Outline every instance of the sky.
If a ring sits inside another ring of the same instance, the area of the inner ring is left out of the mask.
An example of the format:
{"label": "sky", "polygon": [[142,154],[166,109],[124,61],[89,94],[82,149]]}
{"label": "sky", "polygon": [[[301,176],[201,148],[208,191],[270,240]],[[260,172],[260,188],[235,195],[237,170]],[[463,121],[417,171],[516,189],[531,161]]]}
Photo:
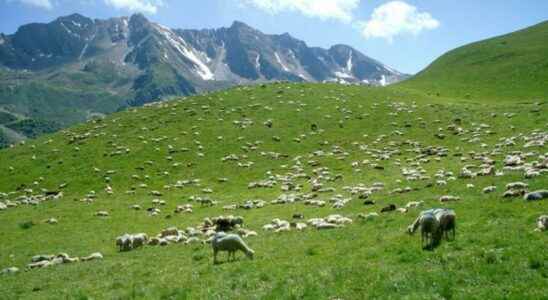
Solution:
{"label": "sky", "polygon": [[0,0],[0,32],[7,34],[14,33],[20,25],[35,22],[49,22],[60,16],[77,13],[93,18],[105,18],[130,15],[137,12],[143,13],[151,20],[172,28],[193,29],[229,27],[235,19],[241,21],[265,33],[272,34],[288,33],[312,46],[327,48],[336,44],[347,44],[375,59],[402,72],[412,74],[420,71],[438,57],[449,50],[469,43],[521,29],[548,20],[548,0],[355,0],[71,0]]}

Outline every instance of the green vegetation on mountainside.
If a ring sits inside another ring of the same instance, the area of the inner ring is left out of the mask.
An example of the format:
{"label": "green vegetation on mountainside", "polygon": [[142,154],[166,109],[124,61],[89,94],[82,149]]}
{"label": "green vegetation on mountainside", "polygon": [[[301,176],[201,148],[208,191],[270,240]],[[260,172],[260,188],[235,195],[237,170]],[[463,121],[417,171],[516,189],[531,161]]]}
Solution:
{"label": "green vegetation on mountainside", "polygon": [[451,97],[463,99],[471,99],[477,102],[488,101],[545,101],[548,97],[548,21],[513,33],[463,46],[447,53],[436,60],[428,67],[410,79],[397,85],[403,87],[421,90],[431,95],[439,95],[443,97]]}
{"label": "green vegetation on mountainside", "polygon": [[10,141],[4,132],[0,128],[0,148],[2,148],[6,147],[10,145]]}
{"label": "green vegetation on mountainside", "polygon": [[[505,183],[526,180],[532,190],[548,187],[546,174],[525,180],[521,171],[504,171],[504,175],[450,180],[450,171],[456,178],[464,165],[485,163],[480,153],[494,160],[496,169],[502,170],[502,160],[511,152],[524,149],[525,137],[548,131],[548,106],[528,103],[473,103],[437,98],[403,90],[326,84],[275,84],[262,87],[243,87],[122,111],[0,152],[0,192],[7,193],[1,201],[14,200],[21,196],[57,190],[66,184],[63,197],[34,206],[20,205],[0,212],[0,269],[12,266],[23,268],[34,255],[64,252],[77,257],[100,251],[105,257],[103,261],[60,265],[0,278],[1,298],[158,298],[307,299],[418,298],[541,298],[548,294],[548,273],[547,234],[533,232],[537,216],[547,213],[548,201],[526,203],[520,198],[502,200]],[[245,240],[257,252],[255,261],[242,259],[213,266],[210,246],[176,244],[163,247],[148,247],[120,254],[114,244],[116,235],[143,232],[153,236],[171,225],[182,229],[199,224],[205,218],[226,214],[243,215],[245,227],[260,234]],[[356,216],[360,213],[378,212],[389,203],[402,207],[409,201],[425,201],[425,208],[441,206],[454,208],[457,214],[457,241],[443,243],[433,251],[422,251],[419,236],[407,236],[405,229],[421,211],[413,208],[406,214],[391,212],[365,222]],[[330,204],[320,208],[297,203],[277,205],[269,204],[261,209],[226,211],[221,207],[254,199],[273,200],[286,192],[282,190],[283,182],[289,181],[303,193],[311,193],[311,178],[336,191],[317,194]],[[289,220],[298,211],[307,219],[340,213],[353,219],[355,223],[334,230],[276,233],[260,230],[274,218]],[[362,200],[348,192],[345,186],[369,186],[382,181],[386,188],[370,197],[377,204],[365,207]],[[403,170],[422,168],[430,179],[410,181],[402,174]],[[156,197],[166,201],[159,216],[151,217],[145,211]],[[333,209],[329,201],[336,193],[353,199],[342,209]],[[188,199],[193,195],[208,196],[220,204],[206,208]],[[544,145],[524,150],[534,154],[525,158],[530,163],[548,151]],[[278,182],[271,188],[248,189],[249,183],[269,179]],[[176,205],[194,204],[193,214],[173,214]],[[458,196],[463,200],[440,205],[438,197],[446,194]],[[175,188],[177,181],[199,179],[198,183]],[[90,204],[80,201],[94,190],[96,197]],[[482,188],[496,184],[496,192],[484,195]],[[395,188],[411,187],[409,193],[391,193]],[[102,209],[111,215],[104,219],[93,215]],[[60,221],[56,226],[43,223],[52,216]],[[333,181],[318,178],[340,174],[343,178]],[[448,185],[436,184],[441,170]],[[447,148],[446,156],[428,149]],[[463,129],[460,135],[453,134],[452,125]],[[221,160],[233,153],[239,161]],[[143,206],[143,211],[130,210],[135,203]],[[114,190],[111,196],[105,192],[107,184]],[[161,197],[151,195],[151,191],[161,191]],[[306,177],[291,177],[302,172]],[[505,142],[513,137],[514,144]]]}
{"label": "green vegetation on mountainside", "polygon": [[6,124],[6,128],[7,127],[15,131],[25,135],[25,136],[30,138],[34,138],[40,135],[48,133],[52,133],[60,129],[59,125],[52,122],[46,121],[37,120],[29,119],[22,120]]}

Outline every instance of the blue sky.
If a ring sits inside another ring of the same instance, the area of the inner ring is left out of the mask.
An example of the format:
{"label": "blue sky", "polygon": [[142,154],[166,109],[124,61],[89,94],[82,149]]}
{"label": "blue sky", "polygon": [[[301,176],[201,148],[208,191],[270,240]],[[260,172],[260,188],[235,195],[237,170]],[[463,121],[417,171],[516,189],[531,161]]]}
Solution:
{"label": "blue sky", "polygon": [[240,20],[266,33],[281,33],[288,32],[295,37],[304,40],[308,45],[326,47],[341,43],[351,45],[369,56],[406,73],[418,72],[443,53],[456,47],[479,40],[513,31],[548,20],[548,0],[426,0],[385,1],[377,0],[168,0],[0,0],[0,32],[13,33],[20,25],[32,22],[48,22],[60,16],[76,12],[94,18],[104,18],[127,15],[141,11],[151,20],[173,28],[215,28],[229,25],[235,20]]}

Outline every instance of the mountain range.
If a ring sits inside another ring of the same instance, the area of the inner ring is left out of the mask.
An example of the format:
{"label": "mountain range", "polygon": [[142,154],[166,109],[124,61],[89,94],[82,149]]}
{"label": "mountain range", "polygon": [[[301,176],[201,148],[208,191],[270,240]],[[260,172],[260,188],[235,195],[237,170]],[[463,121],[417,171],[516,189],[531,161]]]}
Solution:
{"label": "mountain range", "polygon": [[265,34],[237,20],[228,28],[196,30],[171,29],[150,21],[141,14],[104,20],[94,20],[78,14],[58,18],[48,24],[36,23],[21,26],[13,35],[0,34],[0,113],[6,116],[0,124],[5,139],[31,137],[89,119],[94,116],[114,112],[129,106],[138,106],[173,96],[188,95],[226,88],[234,85],[276,81],[311,82],[332,82],[377,85],[387,85],[408,77],[346,45],[336,45],[328,49],[312,47],[288,34],[276,35]]}

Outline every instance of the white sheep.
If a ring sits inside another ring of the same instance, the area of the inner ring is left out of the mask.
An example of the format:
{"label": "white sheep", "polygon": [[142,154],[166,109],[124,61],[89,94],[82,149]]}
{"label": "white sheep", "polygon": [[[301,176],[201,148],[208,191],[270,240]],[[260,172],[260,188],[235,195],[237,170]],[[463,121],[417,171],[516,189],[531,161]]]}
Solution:
{"label": "white sheep", "polygon": [[95,216],[102,217],[108,217],[109,215],[110,214],[106,211],[99,211],[95,213]]}
{"label": "white sheep", "polygon": [[101,253],[97,252],[96,253],[92,253],[91,255],[84,257],[81,258],[81,261],[86,261],[97,260],[101,260],[103,259],[103,255]]}
{"label": "white sheep", "polygon": [[324,221],[325,222],[321,222],[315,225],[315,228],[319,230],[329,229],[333,229],[341,227],[342,225],[335,224],[326,222]]}
{"label": "white sheep", "polygon": [[147,234],[143,233],[139,233],[131,236],[131,248],[134,249],[138,248],[145,245],[148,241],[149,239]]}
{"label": "white sheep", "polygon": [[379,214],[375,212],[373,212],[366,214],[360,213],[358,214],[358,218],[362,219],[367,221],[372,220],[375,218],[379,217]]}
{"label": "white sheep", "polygon": [[14,274],[19,272],[19,268],[15,267],[8,267],[10,268],[6,268],[1,271],[0,270],[0,274]]}
{"label": "white sheep", "polygon": [[521,182],[511,182],[506,185],[506,190],[519,189],[526,189],[528,188],[528,184]]}
{"label": "white sheep", "polygon": [[179,235],[179,232],[177,228],[175,227],[171,227],[166,229],[165,229],[160,233],[160,237],[175,236]]}
{"label": "white sheep", "polygon": [[541,215],[537,220],[537,229],[536,227],[535,231],[546,231],[548,228],[548,215]]}
{"label": "white sheep", "polygon": [[449,239],[449,232],[453,233],[452,234],[452,239],[455,239],[456,231],[456,214],[453,210],[449,209],[435,209],[434,212],[436,219],[439,223],[439,234],[445,236],[448,241]]}
{"label": "white sheep", "polygon": [[47,220],[44,222],[51,225],[55,225],[58,224],[58,220],[54,218],[51,218]]}
{"label": "white sheep", "polygon": [[443,197],[442,195],[439,199],[440,202],[446,202],[455,201],[459,201],[460,199],[461,198],[457,196],[445,195]]}
{"label": "white sheep", "polygon": [[235,253],[239,250],[244,252],[249,259],[253,259],[254,253],[252,249],[248,247],[241,237],[235,234],[227,234],[223,232],[218,232],[214,237],[211,242],[213,250],[214,260],[214,264],[218,264],[217,257],[217,253],[220,251],[228,251],[228,259],[230,259],[231,255],[234,260],[235,258]]}
{"label": "white sheep", "polygon": [[273,224],[265,224],[262,228],[263,230],[268,231],[274,230],[275,228]]}
{"label": "white sheep", "polygon": [[416,208],[421,207],[424,203],[424,201],[411,201],[406,204],[405,208],[409,209],[412,208]]}
{"label": "white sheep", "polygon": [[127,234],[125,234],[116,238],[116,244],[119,248],[119,251],[127,251],[131,250],[132,243],[131,239],[131,235]]}
{"label": "white sheep", "polygon": [[489,186],[485,187],[482,191],[484,194],[485,192],[485,194],[494,192],[496,190],[496,186]]}
{"label": "white sheep", "polygon": [[299,231],[305,230],[307,227],[308,226],[304,223],[296,223],[295,226],[295,228]]}

